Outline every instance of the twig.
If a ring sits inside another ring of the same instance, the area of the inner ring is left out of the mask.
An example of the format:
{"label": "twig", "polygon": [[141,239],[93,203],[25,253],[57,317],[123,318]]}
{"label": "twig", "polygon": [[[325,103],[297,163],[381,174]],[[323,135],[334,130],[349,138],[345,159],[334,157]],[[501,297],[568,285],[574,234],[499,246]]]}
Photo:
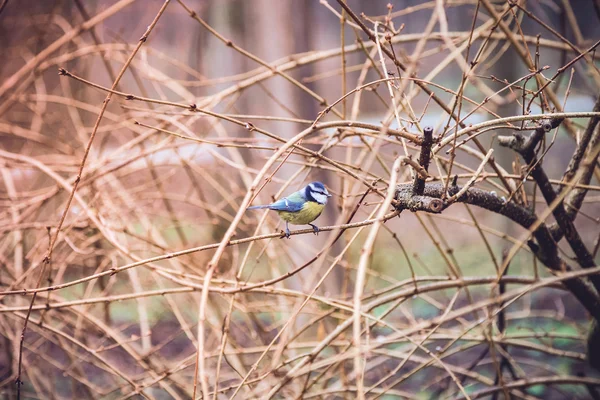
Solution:
{"label": "twig", "polygon": [[463,187],[455,194],[450,197],[446,200],[446,204],[450,204],[456,201],[460,197],[471,187],[472,187],[483,171],[485,166],[491,157],[493,153],[493,149],[490,149],[480,164],[475,173]]}
{"label": "twig", "polygon": [[353,306],[354,311],[353,328],[353,341],[356,353],[354,360],[354,372],[356,377],[358,394],[358,399],[364,399],[364,378],[363,373],[364,369],[364,365],[360,358],[364,357],[362,348],[363,348],[360,337],[361,335],[361,299],[364,287],[366,271],[372,252],[376,237],[383,222],[386,212],[394,198],[396,181],[398,178],[402,158],[398,157],[393,165],[390,178],[390,182],[385,199],[380,206],[375,222],[371,227],[369,234],[361,250],[361,256],[359,260],[355,284]]}
{"label": "twig", "polygon": [[[74,184],[59,222],[56,230],[49,245],[48,250],[42,262],[42,266],[36,287],[40,286],[41,281],[45,275],[47,267],[49,266],[53,251],[59,235],[62,226],[68,213],[77,188],[83,174],[83,170],[93,142],[104,113],[112,96],[112,93],[108,93],[104,101],[85,149]],[[123,66],[112,86],[112,91],[116,87],[141,47],[146,41],[149,35],[164,12],[170,0],[165,0],[159,11],[140,39],[137,45]],[[30,305],[30,309],[27,314],[21,336],[21,341],[23,343],[27,326],[27,322],[30,316],[31,308],[35,302],[36,295],[34,292]],[[20,399],[21,373],[21,363],[22,345],[21,347],[19,365],[19,373],[17,379],[18,391],[17,398]],[[97,17],[92,20],[98,23],[101,19]],[[2,88],[11,86],[6,86],[7,82],[0,90],[0,97],[2,94]],[[93,24],[89,24],[88,28],[93,26]]]}

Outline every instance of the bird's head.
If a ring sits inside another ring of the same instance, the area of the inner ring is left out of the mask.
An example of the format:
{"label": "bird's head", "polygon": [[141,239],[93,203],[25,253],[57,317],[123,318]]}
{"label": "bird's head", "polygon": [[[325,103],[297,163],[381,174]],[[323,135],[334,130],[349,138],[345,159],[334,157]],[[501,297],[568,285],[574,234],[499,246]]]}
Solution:
{"label": "bird's head", "polygon": [[312,182],[305,187],[304,191],[305,196],[307,200],[316,202],[320,204],[325,205],[331,196],[325,187],[321,182]]}

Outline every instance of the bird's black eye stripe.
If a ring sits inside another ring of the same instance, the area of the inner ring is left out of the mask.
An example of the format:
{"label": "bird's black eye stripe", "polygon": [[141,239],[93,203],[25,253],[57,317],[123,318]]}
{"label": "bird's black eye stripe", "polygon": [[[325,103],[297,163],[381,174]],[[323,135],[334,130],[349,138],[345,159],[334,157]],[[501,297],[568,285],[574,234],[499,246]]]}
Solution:
{"label": "bird's black eye stripe", "polygon": [[314,188],[312,191],[313,193],[317,193],[325,195],[326,193],[322,191],[318,190],[314,190]]}

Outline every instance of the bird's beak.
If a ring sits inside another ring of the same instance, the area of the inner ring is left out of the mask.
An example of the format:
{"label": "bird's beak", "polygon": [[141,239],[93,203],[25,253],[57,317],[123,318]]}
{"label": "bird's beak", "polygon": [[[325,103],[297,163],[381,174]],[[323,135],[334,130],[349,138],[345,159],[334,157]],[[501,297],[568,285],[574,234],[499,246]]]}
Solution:
{"label": "bird's beak", "polygon": [[332,195],[328,193],[327,196],[328,197],[332,197]]}

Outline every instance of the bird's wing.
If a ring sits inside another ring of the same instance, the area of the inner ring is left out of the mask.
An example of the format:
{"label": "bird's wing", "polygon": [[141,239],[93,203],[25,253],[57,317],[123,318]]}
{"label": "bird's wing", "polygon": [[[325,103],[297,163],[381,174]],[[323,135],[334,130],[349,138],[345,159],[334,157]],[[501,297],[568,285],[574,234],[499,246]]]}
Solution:
{"label": "bird's wing", "polygon": [[301,210],[303,206],[306,201],[300,194],[295,193],[287,197],[281,199],[269,205],[269,209],[277,211],[293,212],[297,212]]}

